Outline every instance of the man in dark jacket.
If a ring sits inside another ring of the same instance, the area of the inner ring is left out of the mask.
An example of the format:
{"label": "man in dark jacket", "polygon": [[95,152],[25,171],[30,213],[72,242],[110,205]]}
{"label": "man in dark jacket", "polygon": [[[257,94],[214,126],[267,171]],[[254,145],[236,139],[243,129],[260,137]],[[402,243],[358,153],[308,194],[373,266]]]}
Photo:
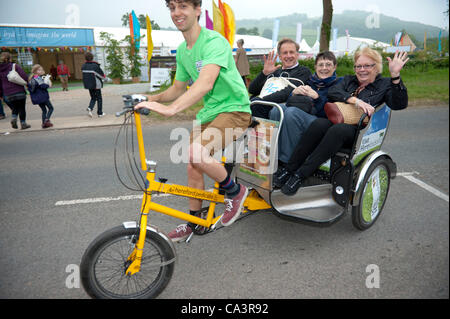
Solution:
{"label": "man in dark jacket", "polygon": [[[266,101],[278,103],[286,103],[286,97],[289,97],[294,87],[288,86],[280,91],[267,95],[262,98],[258,97],[267,79],[271,76],[279,77],[280,76],[294,78],[301,80],[304,84],[311,77],[311,71],[306,67],[300,66],[298,62],[299,56],[299,45],[294,41],[288,38],[284,38],[278,43],[277,50],[278,54],[274,56],[274,52],[270,52],[267,57],[264,55],[264,69],[251,83],[249,87],[249,92],[252,96],[251,100],[253,101],[259,99]],[[253,116],[265,118],[269,118],[269,113],[272,107],[260,104],[251,106]],[[291,80],[290,82],[296,86],[302,85],[302,82]],[[275,62],[279,55],[282,65],[275,66]]]}
{"label": "man in dark jacket", "polygon": [[98,62],[93,61],[94,55],[90,52],[86,52],[85,56],[86,62],[82,65],[83,82],[85,89],[88,89],[91,97],[91,100],[87,110],[89,116],[92,117],[92,112],[96,101],[97,103],[97,111],[98,117],[102,117],[107,114],[105,114],[102,109],[102,100],[101,89],[103,86],[103,79],[106,77]]}

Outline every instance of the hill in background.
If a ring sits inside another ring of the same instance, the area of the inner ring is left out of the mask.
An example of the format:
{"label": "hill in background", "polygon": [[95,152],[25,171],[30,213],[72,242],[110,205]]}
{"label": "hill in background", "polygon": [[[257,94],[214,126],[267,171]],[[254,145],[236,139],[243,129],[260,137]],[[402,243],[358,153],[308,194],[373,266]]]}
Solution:
{"label": "hill in background", "polygon": [[[368,38],[388,43],[393,39],[396,33],[403,30],[407,32],[418,47],[422,47],[425,31],[428,39],[438,37],[440,28],[416,22],[403,21],[397,18],[392,17],[380,14],[379,19],[379,28],[368,28],[366,25],[366,18],[373,13],[362,11],[355,11],[349,10],[342,13],[333,15],[332,28],[338,28],[338,37],[345,36],[345,30],[348,29],[351,36]],[[302,36],[311,47],[317,38],[317,28],[321,23],[322,17],[310,18],[305,14],[295,13],[287,16],[278,17],[280,20],[280,26],[279,39],[285,37],[296,38],[297,23],[302,23]],[[260,35],[267,38],[272,38],[273,23],[275,18],[264,18],[260,19],[245,19],[236,21],[236,29],[243,28],[249,29],[257,27]],[[448,37],[448,31],[442,31],[442,37]]]}

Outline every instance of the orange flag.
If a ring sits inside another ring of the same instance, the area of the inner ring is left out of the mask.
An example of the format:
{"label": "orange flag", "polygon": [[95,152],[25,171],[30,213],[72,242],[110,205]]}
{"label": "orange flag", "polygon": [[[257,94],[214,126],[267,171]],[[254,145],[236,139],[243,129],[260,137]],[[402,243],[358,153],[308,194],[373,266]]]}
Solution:
{"label": "orange flag", "polygon": [[229,40],[229,36],[230,30],[228,22],[229,21],[228,19],[227,12],[221,0],[218,0],[219,8],[222,14],[224,23],[224,35],[227,40]]}

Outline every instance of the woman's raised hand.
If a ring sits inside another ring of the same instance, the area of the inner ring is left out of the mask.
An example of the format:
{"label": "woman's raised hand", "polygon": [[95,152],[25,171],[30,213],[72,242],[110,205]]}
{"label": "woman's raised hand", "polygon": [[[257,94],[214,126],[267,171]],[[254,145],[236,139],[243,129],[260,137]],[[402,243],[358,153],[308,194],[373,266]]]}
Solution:
{"label": "woman's raised hand", "polygon": [[400,76],[400,72],[409,59],[407,56],[407,52],[402,52],[396,51],[393,58],[387,57],[387,59],[389,62],[389,70],[393,78]]}

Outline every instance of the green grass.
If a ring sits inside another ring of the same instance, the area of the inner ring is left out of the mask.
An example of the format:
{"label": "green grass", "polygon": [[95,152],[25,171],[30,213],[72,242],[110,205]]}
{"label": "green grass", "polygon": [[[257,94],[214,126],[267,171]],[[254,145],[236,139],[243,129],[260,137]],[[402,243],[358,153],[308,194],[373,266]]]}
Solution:
{"label": "green grass", "polygon": [[408,69],[402,72],[402,78],[408,90],[408,97],[412,105],[417,105],[421,103],[432,104],[434,103],[449,104],[449,68],[444,68],[442,69],[434,69],[423,72],[413,69]]}

